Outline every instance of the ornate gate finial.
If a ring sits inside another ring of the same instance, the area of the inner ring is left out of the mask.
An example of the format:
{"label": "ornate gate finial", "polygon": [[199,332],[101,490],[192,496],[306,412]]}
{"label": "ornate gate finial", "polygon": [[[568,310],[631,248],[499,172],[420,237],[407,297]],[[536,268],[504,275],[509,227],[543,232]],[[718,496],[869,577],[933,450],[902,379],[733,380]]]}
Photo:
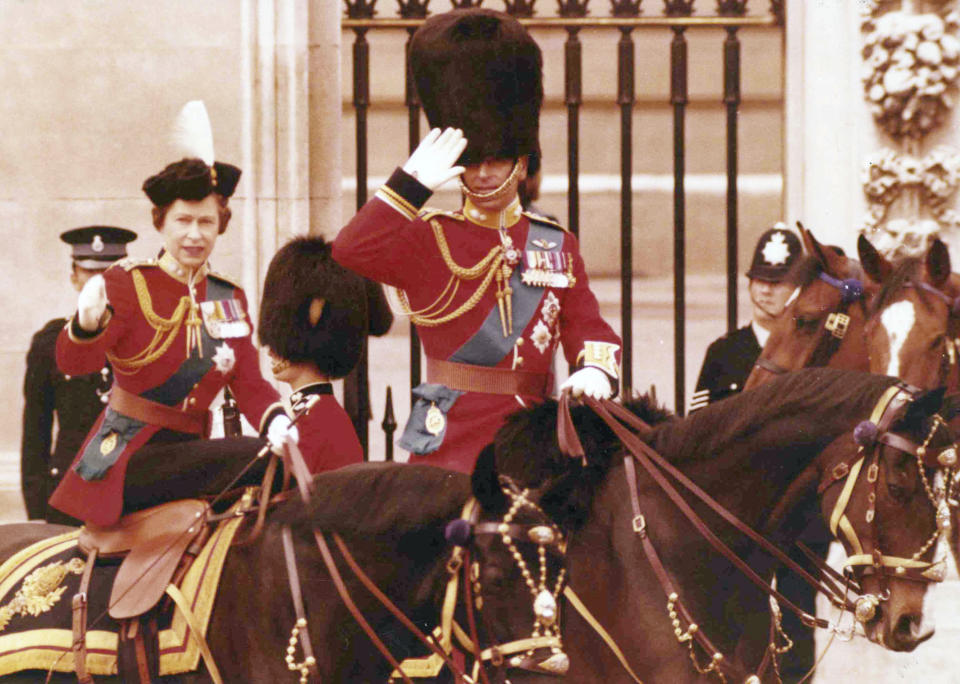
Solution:
{"label": "ornate gate finial", "polygon": [[642,11],[640,6],[643,0],[611,0],[611,13],[614,17],[623,18],[636,17],[640,15]]}
{"label": "ornate gate finial", "polygon": [[377,0],[345,0],[347,16],[351,19],[372,19],[376,13],[375,7]]}
{"label": "ornate gate finial", "polygon": [[504,0],[505,6],[505,11],[509,14],[515,17],[533,17],[536,0]]}
{"label": "ornate gate finial", "polygon": [[568,18],[579,18],[586,17],[588,13],[588,8],[589,0],[557,0],[558,4],[558,11],[561,17]]}
{"label": "ornate gate finial", "polygon": [[694,4],[695,0],[664,0],[664,12],[667,16],[674,17],[687,17],[692,16],[694,9]]}
{"label": "ornate gate finial", "polygon": [[428,11],[429,0],[398,0],[398,10],[401,17],[405,19],[421,19],[426,18]]}
{"label": "ornate gate finial", "polygon": [[717,0],[717,13],[721,16],[744,16],[747,11],[747,0]]}

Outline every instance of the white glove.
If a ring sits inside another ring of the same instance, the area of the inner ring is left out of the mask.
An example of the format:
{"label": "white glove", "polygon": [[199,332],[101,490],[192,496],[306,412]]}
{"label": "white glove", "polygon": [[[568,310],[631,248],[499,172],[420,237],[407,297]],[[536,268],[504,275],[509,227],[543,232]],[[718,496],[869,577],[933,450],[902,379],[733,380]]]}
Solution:
{"label": "white glove", "polygon": [[266,436],[271,451],[278,456],[283,456],[283,447],[288,441],[298,445],[299,439],[299,434],[296,426],[292,425],[289,417],[285,415],[279,414],[272,419],[268,427]]}
{"label": "white glove", "polygon": [[78,297],[78,322],[81,328],[88,332],[95,332],[99,328],[101,319],[106,309],[108,302],[103,275],[98,274],[90,278],[84,285]]}
{"label": "white glove", "polygon": [[423,185],[432,191],[464,172],[464,167],[454,165],[468,143],[460,129],[448,128],[441,133],[440,129],[434,127],[423,139],[401,169],[413,176]]}
{"label": "white glove", "polygon": [[588,366],[573,373],[560,387],[561,391],[569,389],[573,397],[579,397],[584,394],[597,399],[609,399],[613,394],[613,389],[609,376],[599,369]]}

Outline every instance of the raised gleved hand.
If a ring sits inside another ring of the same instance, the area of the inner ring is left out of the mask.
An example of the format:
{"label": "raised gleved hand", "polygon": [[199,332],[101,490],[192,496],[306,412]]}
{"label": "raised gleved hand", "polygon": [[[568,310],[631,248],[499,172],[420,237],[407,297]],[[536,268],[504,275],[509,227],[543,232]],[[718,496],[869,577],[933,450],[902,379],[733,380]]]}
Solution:
{"label": "raised gleved hand", "polygon": [[448,128],[442,131],[435,127],[423,139],[404,165],[402,170],[414,177],[422,184],[432,191],[464,172],[464,167],[454,165],[467,145],[467,141],[460,129]]}
{"label": "raised gleved hand", "polygon": [[573,397],[579,397],[585,394],[598,400],[610,398],[613,394],[613,389],[609,376],[599,369],[592,367],[585,367],[573,373],[560,387],[560,391],[569,390]]}
{"label": "raised gleved hand", "polygon": [[108,302],[103,275],[98,274],[90,278],[84,285],[78,297],[78,322],[81,328],[88,332],[95,332],[100,326],[100,322],[106,310]]}

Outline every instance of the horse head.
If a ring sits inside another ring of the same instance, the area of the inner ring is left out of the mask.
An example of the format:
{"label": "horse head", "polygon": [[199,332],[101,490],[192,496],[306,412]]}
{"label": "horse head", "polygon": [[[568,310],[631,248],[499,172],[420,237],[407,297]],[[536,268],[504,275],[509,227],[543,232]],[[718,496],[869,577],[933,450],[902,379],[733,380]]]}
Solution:
{"label": "horse head", "polygon": [[798,223],[806,253],[791,270],[787,280],[796,287],[782,315],[774,322],[770,336],[743,389],[756,387],[776,375],[805,367],[829,366],[866,371],[866,354],[861,334],[866,320],[866,302],[871,293],[865,287],[860,266],[857,261],[844,255],[834,247],[821,245],[808,230]]}
{"label": "horse head", "polygon": [[956,495],[951,491],[957,458],[955,440],[938,412],[943,402],[943,389],[924,393],[899,385],[892,385],[881,397],[868,420],[857,425],[851,441],[849,434],[834,441],[818,459],[822,510],[831,530],[846,550],[845,572],[860,583],[860,597],[856,603],[855,615],[869,639],[896,651],[910,651],[934,634],[923,626],[923,598],[930,582],[942,581],[945,571],[944,559],[932,560],[937,541],[950,525],[949,500]]}
{"label": "horse head", "polygon": [[[535,682],[544,677],[563,676],[569,668],[569,660],[562,645],[558,604],[566,581],[566,535],[541,507],[541,497],[551,486],[527,487],[509,476],[497,472],[494,447],[491,443],[479,456],[472,475],[473,494],[480,507],[479,519],[470,522],[469,530],[464,525],[448,526],[448,538],[455,536],[461,545],[469,537],[471,553],[470,581],[475,606],[481,611],[482,619],[480,642],[490,645],[483,649],[482,658],[485,667],[496,669],[502,682],[509,672],[509,681]],[[518,599],[518,593],[529,600]]]}
{"label": "horse head", "polygon": [[923,388],[946,386],[953,392],[960,388],[960,367],[958,363],[958,338],[960,334],[960,276],[952,274],[948,249],[942,241],[935,239],[922,259],[908,258],[895,265],[882,256],[865,237],[861,236],[858,242],[858,252],[868,279],[880,287],[865,330],[870,372],[898,377],[912,385]]}

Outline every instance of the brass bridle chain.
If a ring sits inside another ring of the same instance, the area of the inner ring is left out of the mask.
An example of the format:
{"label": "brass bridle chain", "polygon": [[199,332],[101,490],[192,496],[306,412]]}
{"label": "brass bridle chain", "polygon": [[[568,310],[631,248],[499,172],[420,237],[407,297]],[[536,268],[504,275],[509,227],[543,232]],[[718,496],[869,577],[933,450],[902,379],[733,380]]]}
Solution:
{"label": "brass bridle chain", "polygon": [[[950,524],[950,516],[949,511],[954,482],[954,470],[951,466],[942,468],[944,484],[939,494],[931,484],[926,474],[926,467],[924,461],[927,448],[934,435],[941,426],[947,426],[939,414],[934,414],[933,419],[933,426],[922,444],[917,448],[915,456],[922,483],[927,496],[936,511],[937,530],[918,552],[913,555],[912,560],[918,560],[936,542]],[[956,449],[956,445],[951,448]]]}
{"label": "brass bridle chain", "polygon": [[719,652],[713,653],[709,664],[703,667],[697,659],[694,647],[694,635],[699,629],[698,623],[691,622],[685,631],[681,629],[679,615],[676,610],[676,604],[679,599],[678,593],[674,592],[668,596],[667,611],[674,629],[674,634],[679,644],[687,644],[689,656],[694,668],[699,674],[706,675],[713,673],[717,675],[722,683],[726,684],[727,680],[723,672],[718,669],[718,665],[724,658],[723,654]]}
{"label": "brass bridle chain", "polygon": [[[559,625],[557,604],[565,581],[566,567],[561,567],[552,590],[548,588],[546,546],[557,539],[562,539],[562,532],[551,520],[548,525],[535,526],[530,531],[531,540],[537,543],[537,551],[539,568],[537,582],[510,534],[510,525],[522,508],[528,508],[549,520],[541,508],[528,498],[529,488],[519,489],[513,482],[500,484],[502,491],[511,501],[511,506],[499,525],[500,538],[505,547],[509,550],[534,600],[533,606],[535,618],[532,637],[554,637],[559,641],[561,637]],[[479,572],[477,567],[474,576],[477,596],[480,596]],[[530,649],[525,654],[531,658],[534,654],[534,649]],[[554,646],[551,650],[556,654],[563,652]]]}

